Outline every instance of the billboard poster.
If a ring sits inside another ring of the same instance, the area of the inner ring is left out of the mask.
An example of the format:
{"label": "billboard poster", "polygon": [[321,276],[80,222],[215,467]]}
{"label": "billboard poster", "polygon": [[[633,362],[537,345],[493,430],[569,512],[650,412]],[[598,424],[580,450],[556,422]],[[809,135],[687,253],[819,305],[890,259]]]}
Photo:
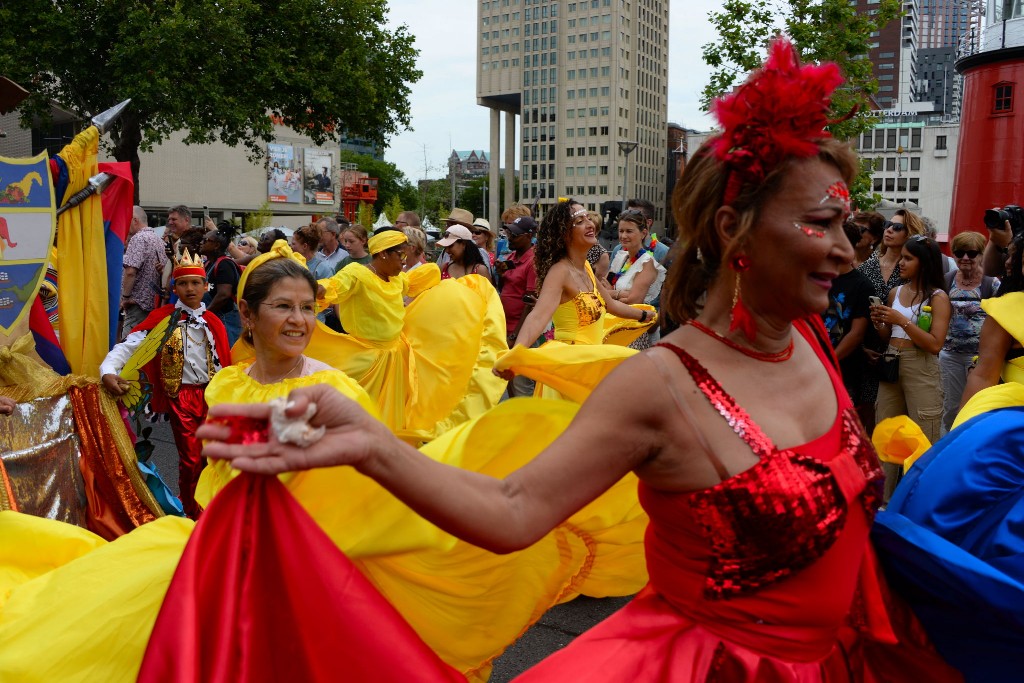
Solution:
{"label": "billboard poster", "polygon": [[269,203],[301,203],[301,167],[293,146],[273,143],[268,143],[268,181],[267,192]]}
{"label": "billboard poster", "polygon": [[306,148],[304,152],[304,201],[308,204],[331,205],[335,204],[335,194],[333,178],[333,152]]}
{"label": "billboard poster", "polygon": [[50,175],[48,155],[44,153],[32,158],[0,158],[0,334],[9,335],[14,327],[26,317],[45,274],[56,228],[55,197]]}

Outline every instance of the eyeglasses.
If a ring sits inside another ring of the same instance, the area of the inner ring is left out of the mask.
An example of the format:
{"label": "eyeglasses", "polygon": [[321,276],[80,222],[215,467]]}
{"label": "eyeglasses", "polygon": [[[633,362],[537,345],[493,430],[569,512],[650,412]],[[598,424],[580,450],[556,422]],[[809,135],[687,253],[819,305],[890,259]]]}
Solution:
{"label": "eyeglasses", "polygon": [[910,238],[907,242],[923,242],[929,239],[924,235],[915,235]]}
{"label": "eyeglasses", "polygon": [[268,307],[277,316],[282,317],[288,317],[294,310],[298,310],[300,314],[308,318],[315,318],[316,314],[316,307],[315,303],[292,304],[281,302],[273,303],[261,302],[260,305]]}
{"label": "eyeglasses", "polygon": [[471,229],[470,232],[474,235],[483,235],[488,234],[489,231],[480,229]]}
{"label": "eyeglasses", "polygon": [[639,219],[643,222],[646,222],[647,218],[645,214],[640,210],[636,210],[632,209],[621,213],[619,216],[619,220],[626,219]]}
{"label": "eyeglasses", "polygon": [[896,223],[891,221],[887,221],[884,228],[888,229],[891,228],[895,232],[902,232],[906,230],[906,226],[901,223]]}
{"label": "eyeglasses", "polygon": [[958,260],[965,257],[972,259],[976,258],[981,252],[977,250],[955,250],[953,253]]}
{"label": "eyeglasses", "polygon": [[407,259],[407,253],[403,246],[396,247],[389,249],[385,250],[385,254],[397,255],[402,263],[405,263]]}

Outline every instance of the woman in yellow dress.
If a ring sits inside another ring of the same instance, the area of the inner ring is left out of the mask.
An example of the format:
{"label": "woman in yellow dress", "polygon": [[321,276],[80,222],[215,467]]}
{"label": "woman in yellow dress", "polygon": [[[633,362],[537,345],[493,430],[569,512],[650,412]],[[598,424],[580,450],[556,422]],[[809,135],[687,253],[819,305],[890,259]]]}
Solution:
{"label": "woman in yellow dress", "polygon": [[[354,264],[319,282],[318,295],[321,305],[337,305],[344,333],[337,333],[320,324],[314,331],[307,354],[340,370],[358,382],[376,402],[381,420],[401,437],[413,443],[426,442],[456,425],[481,414],[499,401],[505,385],[490,373],[498,354],[508,349],[504,335],[504,316],[499,297],[487,279],[475,275],[442,283],[437,265],[431,263],[403,273],[407,238],[401,230],[385,227],[368,240],[372,260],[368,265]],[[404,297],[413,297],[407,309]]]}
{"label": "woman in yellow dress", "polygon": [[[618,525],[619,508],[599,499],[535,544],[519,552],[499,556],[456,539],[418,516],[379,485],[348,467],[286,474],[279,478],[322,529],[444,660],[474,679],[485,679],[492,659],[558,601],[576,594],[593,571],[621,564],[612,545],[596,543],[586,530]],[[133,681],[137,675],[161,603],[195,523],[176,517],[163,517],[109,543],[80,527],[6,511],[0,520],[0,681]],[[374,414],[377,405],[353,379],[307,356],[308,343],[315,335],[315,280],[283,241],[248,265],[239,287],[239,307],[244,327],[242,339],[252,357],[217,373],[207,390],[207,403],[263,403],[315,384],[330,385]],[[541,400],[512,402],[449,432],[423,449],[431,458],[498,477],[519,467],[543,449],[573,419],[576,405]],[[205,506],[237,474],[224,461],[206,467],[196,495]]]}
{"label": "woman in yellow dress", "polygon": [[[637,352],[626,347],[657,320],[654,308],[644,305],[630,306],[613,298],[606,285],[595,277],[586,257],[590,249],[597,244],[596,229],[585,208],[580,204],[570,200],[558,204],[545,214],[539,230],[534,260],[540,292],[536,305],[524,322],[512,350],[500,358],[497,368],[507,380],[513,374],[522,374],[538,382],[537,395],[558,396],[582,402],[598,382],[623,360]],[[554,341],[539,348],[528,348],[544,331],[550,322],[554,324]]]}

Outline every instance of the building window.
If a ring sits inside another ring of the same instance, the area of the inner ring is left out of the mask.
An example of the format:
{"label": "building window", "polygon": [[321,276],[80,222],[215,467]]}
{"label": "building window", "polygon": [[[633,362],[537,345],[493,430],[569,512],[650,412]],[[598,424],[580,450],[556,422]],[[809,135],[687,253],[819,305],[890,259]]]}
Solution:
{"label": "building window", "polygon": [[910,157],[910,170],[915,171],[920,171],[921,161],[920,157]]}
{"label": "building window", "polygon": [[1012,112],[1013,106],[1013,83],[997,83],[994,87],[994,95],[993,114],[1000,114]]}
{"label": "building window", "polygon": [[935,150],[947,150],[947,136],[943,135],[939,135],[941,136],[936,136],[936,141]]}
{"label": "building window", "polygon": [[879,192],[883,191],[883,180],[879,178],[875,178],[873,181],[873,192]]}
{"label": "building window", "polygon": [[895,191],[895,178],[886,178],[885,181],[885,192],[891,192]]}
{"label": "building window", "polygon": [[913,192],[919,192],[919,178],[909,178],[909,190]]}
{"label": "building window", "polygon": [[896,171],[896,157],[890,157],[885,160],[886,167],[886,171]]}

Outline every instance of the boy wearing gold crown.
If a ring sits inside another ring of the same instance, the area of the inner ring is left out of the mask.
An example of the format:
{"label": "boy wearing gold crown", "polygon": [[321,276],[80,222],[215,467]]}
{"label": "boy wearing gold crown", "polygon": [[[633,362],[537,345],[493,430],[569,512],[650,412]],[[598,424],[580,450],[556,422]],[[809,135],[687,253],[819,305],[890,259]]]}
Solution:
{"label": "boy wearing gold crown", "polygon": [[161,338],[155,357],[143,368],[152,385],[151,412],[168,414],[179,455],[179,485],[180,497],[186,514],[194,520],[201,511],[194,497],[197,482],[206,461],[201,455],[201,442],[195,438],[195,431],[205,419],[208,410],[203,393],[212,376],[224,366],[230,365],[230,348],[224,325],[216,315],[208,311],[201,300],[209,288],[205,269],[198,257],[194,258],[186,250],[173,269],[174,291],[179,301],[156,309],[121,342],[113,347],[100,366],[101,382],[112,395],[120,396],[128,390],[130,382],[119,375],[127,362],[149,337],[151,331],[168,322]]}

